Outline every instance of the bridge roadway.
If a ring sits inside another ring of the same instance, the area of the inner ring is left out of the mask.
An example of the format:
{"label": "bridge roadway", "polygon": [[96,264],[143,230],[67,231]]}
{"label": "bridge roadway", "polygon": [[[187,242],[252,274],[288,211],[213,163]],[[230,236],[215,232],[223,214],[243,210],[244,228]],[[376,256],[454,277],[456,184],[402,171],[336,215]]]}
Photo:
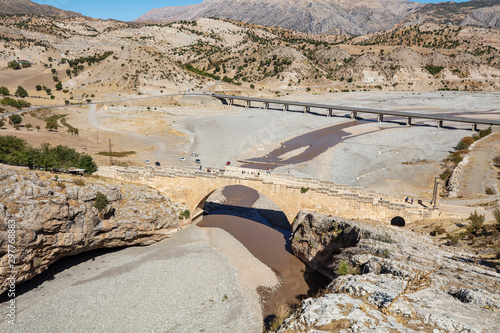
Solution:
{"label": "bridge roadway", "polygon": [[246,107],[251,107],[253,102],[263,103],[265,109],[268,109],[271,104],[283,105],[283,111],[289,111],[289,106],[294,106],[303,107],[305,113],[310,112],[311,108],[323,109],[327,110],[326,117],[331,117],[334,110],[347,111],[351,113],[351,119],[357,119],[359,113],[376,114],[379,122],[382,122],[384,116],[392,116],[406,118],[406,125],[410,126],[413,118],[420,119],[436,120],[438,129],[442,127],[444,122],[454,122],[472,124],[472,131],[477,131],[477,125],[500,126],[500,120],[486,119],[478,119],[444,115],[422,114],[402,111],[382,110],[354,107],[303,102],[280,100],[268,99],[252,97],[239,96],[219,94],[212,94],[212,97],[222,100],[226,100],[229,105],[233,105],[235,100],[246,101]]}
{"label": "bridge roadway", "polygon": [[210,172],[202,171],[197,168],[153,167],[107,167],[101,166],[97,172],[99,176],[138,184],[147,185],[169,196],[173,202],[179,203],[190,210],[192,219],[203,213],[203,206],[207,199],[215,190],[232,185],[241,185],[254,189],[272,200],[286,216],[291,225],[300,210],[309,211],[351,219],[382,221],[389,223],[396,217],[401,217],[408,223],[420,220],[428,220],[450,218],[455,214],[441,212],[439,208],[421,203],[409,204],[405,202],[404,197],[386,195],[311,178],[299,178],[292,175],[272,173],[271,175],[260,173],[256,170],[244,172],[239,168],[231,167]]}

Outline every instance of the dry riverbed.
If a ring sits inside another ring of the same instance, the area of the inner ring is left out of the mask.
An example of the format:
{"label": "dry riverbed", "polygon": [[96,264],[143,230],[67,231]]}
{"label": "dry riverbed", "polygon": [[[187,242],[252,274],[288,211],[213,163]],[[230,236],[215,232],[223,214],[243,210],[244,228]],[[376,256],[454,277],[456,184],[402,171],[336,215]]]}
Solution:
{"label": "dry riverbed", "polygon": [[[260,286],[273,287],[279,282],[272,270],[252,256],[247,249],[226,232],[219,229],[207,229],[191,226],[176,233],[169,239],[147,247],[134,247],[102,255],[57,273],[52,279],[43,282],[37,288],[17,297],[17,326],[13,327],[3,320],[0,324],[0,332],[196,332],[261,332],[263,319],[256,287]],[[6,302],[1,307],[6,308]]]}

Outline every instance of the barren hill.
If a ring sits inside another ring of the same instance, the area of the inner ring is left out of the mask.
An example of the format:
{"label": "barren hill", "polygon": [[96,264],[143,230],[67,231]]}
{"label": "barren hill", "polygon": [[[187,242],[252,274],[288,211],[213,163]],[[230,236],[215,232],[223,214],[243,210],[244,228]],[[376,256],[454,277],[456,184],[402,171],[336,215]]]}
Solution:
{"label": "barren hill", "polygon": [[450,23],[486,27],[495,27],[500,21],[500,15],[494,6],[499,4],[497,0],[473,0],[463,3],[448,2],[435,4],[421,4],[405,0],[372,0],[356,1],[336,0],[332,1],[322,0],[307,1],[303,0],[233,0],[206,0],[202,3],[197,5],[169,7],[154,9],[138,18],[137,21],[156,21],[163,22],[179,20],[192,20],[204,17],[228,18],[234,20],[272,27],[277,26],[314,34],[337,35],[359,35],[391,29],[397,25],[407,23],[415,24],[429,22],[444,24]]}
{"label": "barren hill", "polygon": [[81,14],[69,11],[65,11],[52,6],[39,4],[33,2],[28,0],[0,0],[0,13],[5,14],[29,14],[42,15],[62,17],[72,17],[81,16]]}
{"label": "barren hill", "polygon": [[[490,29],[426,23],[353,38],[334,36],[311,35],[281,28],[268,28],[229,20],[202,18],[195,21],[183,21],[167,24],[146,24],[99,20],[82,17],[69,19],[23,15],[0,17],[0,85],[15,91],[18,85],[24,86],[34,98],[31,103],[42,104],[55,96],[60,102],[98,99],[108,95],[158,94],[210,87],[214,90],[230,92],[272,90],[272,94],[283,94],[300,89],[314,92],[318,91],[419,90],[473,90],[500,91],[500,32]],[[12,69],[7,65],[17,59],[31,60],[32,68]],[[51,93],[34,89],[37,85],[52,89]],[[62,83],[63,90],[56,90],[57,81]]]}
{"label": "barren hill", "polygon": [[303,0],[290,1],[286,0],[205,0],[202,4],[183,7],[166,7],[153,10],[140,17],[136,21],[149,21],[190,20],[202,17],[214,17],[225,18],[267,26],[279,26],[305,32],[319,34],[345,34],[356,35],[383,30],[391,29],[399,22],[402,16],[411,9],[419,7],[419,4],[405,0],[372,0],[356,1],[336,0],[332,1],[322,0],[309,1]]}

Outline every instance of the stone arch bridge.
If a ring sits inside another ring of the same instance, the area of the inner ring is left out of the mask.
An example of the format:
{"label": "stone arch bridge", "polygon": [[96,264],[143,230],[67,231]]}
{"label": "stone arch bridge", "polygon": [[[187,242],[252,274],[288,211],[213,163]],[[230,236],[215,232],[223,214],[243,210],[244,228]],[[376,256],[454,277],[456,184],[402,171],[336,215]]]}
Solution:
{"label": "stone arch bridge", "polygon": [[284,174],[258,174],[254,169],[255,175],[248,172],[244,173],[238,168],[229,168],[208,172],[199,170],[195,168],[181,168],[167,167],[163,168],[141,167],[100,167],[98,172],[99,176],[132,183],[147,185],[169,196],[173,202],[181,203],[189,208],[193,219],[203,213],[203,205],[211,193],[220,188],[232,185],[242,185],[253,189],[273,200],[284,213],[291,224],[300,210],[312,211],[324,214],[329,214],[345,218],[383,221],[390,222],[394,217],[401,216],[407,223],[425,219],[438,219],[446,216],[437,209],[416,204],[411,205],[404,202],[404,198],[393,197],[346,186],[337,185],[333,183],[309,178],[299,178]]}

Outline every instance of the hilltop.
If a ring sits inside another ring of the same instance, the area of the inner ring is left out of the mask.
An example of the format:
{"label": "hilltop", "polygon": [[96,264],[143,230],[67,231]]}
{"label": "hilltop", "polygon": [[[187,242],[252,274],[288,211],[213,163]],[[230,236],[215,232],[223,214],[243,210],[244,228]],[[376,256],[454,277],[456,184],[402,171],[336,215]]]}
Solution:
{"label": "hilltop", "polygon": [[49,5],[45,5],[34,3],[28,0],[0,0],[0,13],[3,14],[13,15],[14,14],[28,14],[43,15],[60,17],[62,18],[77,17],[81,16],[81,14],[69,11],[65,11]]}

